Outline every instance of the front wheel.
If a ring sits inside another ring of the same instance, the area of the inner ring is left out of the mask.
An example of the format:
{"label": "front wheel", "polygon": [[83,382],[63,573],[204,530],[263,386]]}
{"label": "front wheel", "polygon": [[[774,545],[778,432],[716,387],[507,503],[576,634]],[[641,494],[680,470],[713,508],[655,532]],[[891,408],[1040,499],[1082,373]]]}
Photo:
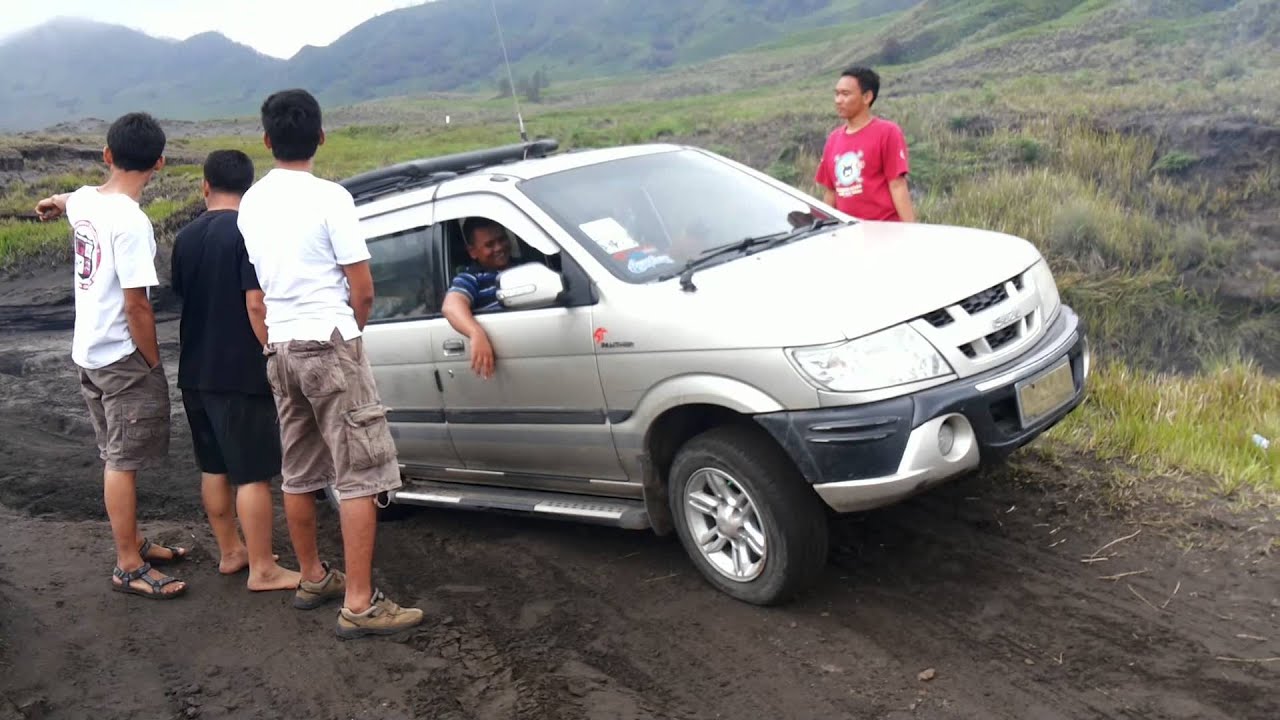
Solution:
{"label": "front wheel", "polygon": [[741,601],[765,606],[784,602],[814,582],[826,563],[828,546],[826,509],[783,452],[766,434],[748,427],[724,427],[713,429],[693,438],[678,452],[669,474],[669,500],[676,529],[684,548],[703,575],[716,588]]}

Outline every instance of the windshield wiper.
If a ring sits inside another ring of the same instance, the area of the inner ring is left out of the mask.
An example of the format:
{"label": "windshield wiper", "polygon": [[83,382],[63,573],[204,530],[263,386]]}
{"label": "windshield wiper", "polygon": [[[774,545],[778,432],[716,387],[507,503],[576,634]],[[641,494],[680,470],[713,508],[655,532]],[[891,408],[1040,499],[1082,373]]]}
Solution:
{"label": "windshield wiper", "polygon": [[[679,275],[681,289],[687,292],[697,291],[692,281],[693,272],[718,258],[730,253],[749,254],[751,249],[763,245],[765,250],[776,247],[830,225],[842,223],[834,218],[816,219],[811,223],[792,230],[758,236],[747,237],[741,240],[708,249],[698,256],[689,260]],[[668,279],[672,276],[665,276],[659,280]]]}

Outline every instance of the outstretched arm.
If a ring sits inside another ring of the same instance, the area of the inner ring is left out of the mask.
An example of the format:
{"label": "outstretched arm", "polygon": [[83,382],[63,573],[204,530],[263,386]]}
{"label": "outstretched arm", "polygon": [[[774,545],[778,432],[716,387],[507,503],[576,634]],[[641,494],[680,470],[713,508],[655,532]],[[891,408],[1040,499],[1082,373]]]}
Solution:
{"label": "outstretched arm", "polygon": [[38,202],[35,211],[38,217],[42,221],[47,221],[54,220],[65,214],[66,210],[66,203],[70,193],[62,193],[42,199]]}
{"label": "outstretched arm", "polygon": [[471,361],[472,369],[483,378],[487,379],[493,375],[495,362],[494,353],[486,332],[473,316],[470,297],[461,292],[451,291],[446,294],[442,309],[443,314],[455,331],[469,338],[471,345]]}

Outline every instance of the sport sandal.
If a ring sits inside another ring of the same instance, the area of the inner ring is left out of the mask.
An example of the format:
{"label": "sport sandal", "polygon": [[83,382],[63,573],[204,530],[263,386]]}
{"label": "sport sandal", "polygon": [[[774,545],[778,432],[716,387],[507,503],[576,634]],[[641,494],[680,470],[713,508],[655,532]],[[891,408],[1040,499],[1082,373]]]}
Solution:
{"label": "sport sandal", "polygon": [[365,611],[358,614],[352,612],[345,607],[341,609],[336,624],[335,631],[338,637],[345,640],[370,635],[391,635],[415,627],[422,622],[424,615],[423,611],[417,608],[403,608],[386,597],[376,588],[371,599],[372,605]]}
{"label": "sport sandal", "polygon": [[[189,553],[188,549],[174,546],[169,546],[157,543],[153,543],[149,539],[145,538],[139,548],[139,553],[143,561],[156,565],[179,562],[185,559]],[[148,557],[148,552],[154,548],[167,551],[172,555],[168,558],[160,557]]]}
{"label": "sport sandal", "polygon": [[[113,591],[129,594],[133,594],[156,600],[169,600],[184,595],[189,586],[185,585],[175,591],[164,591],[165,586],[181,581],[177,578],[164,575],[161,579],[152,578],[149,574],[152,570],[151,564],[145,562],[140,567],[132,571],[124,571],[117,565],[113,570],[113,577],[119,579],[121,583],[111,582]],[[147,584],[150,589],[146,590],[133,587],[132,583],[140,580]]]}

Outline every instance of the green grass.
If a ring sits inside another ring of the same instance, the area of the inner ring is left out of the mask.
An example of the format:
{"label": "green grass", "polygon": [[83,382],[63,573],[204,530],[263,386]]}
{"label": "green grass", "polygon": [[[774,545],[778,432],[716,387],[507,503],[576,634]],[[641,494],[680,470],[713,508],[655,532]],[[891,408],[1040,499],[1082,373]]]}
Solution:
{"label": "green grass", "polygon": [[44,177],[28,183],[15,183],[7,188],[0,196],[0,215],[28,214],[33,212],[37,201],[53,194],[72,191],[86,185],[98,185],[105,180],[105,172],[91,172],[89,173],[65,173]]}
{"label": "green grass", "polygon": [[[1119,459],[1138,467],[1161,473],[1183,473],[1212,479],[1219,493],[1230,493],[1247,486],[1272,494],[1280,493],[1280,380],[1242,362],[1230,362],[1196,375],[1159,374],[1130,368],[1118,363],[1103,363],[1089,379],[1089,396],[1085,404],[1049,435],[1106,458]],[[1271,439],[1271,449],[1263,450],[1251,440],[1255,433]]]}
{"label": "green grass", "polygon": [[0,269],[6,268],[19,259],[39,255],[55,249],[60,245],[70,246],[70,230],[65,222],[40,223],[8,220],[0,220]]}

